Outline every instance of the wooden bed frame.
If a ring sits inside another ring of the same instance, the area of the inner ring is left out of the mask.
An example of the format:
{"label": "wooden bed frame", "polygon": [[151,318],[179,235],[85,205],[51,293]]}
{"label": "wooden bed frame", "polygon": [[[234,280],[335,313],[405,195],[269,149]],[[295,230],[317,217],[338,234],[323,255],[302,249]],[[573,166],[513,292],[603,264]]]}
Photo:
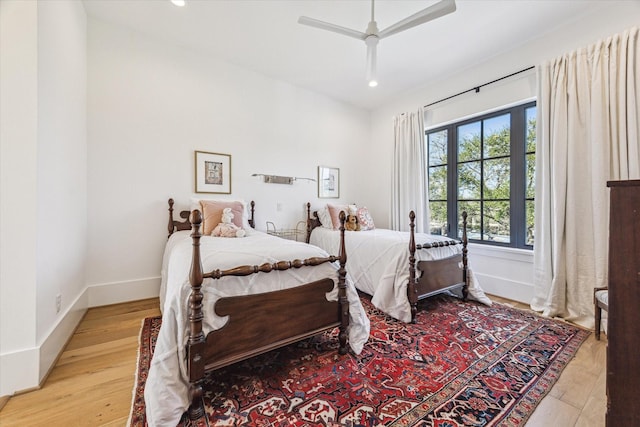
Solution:
{"label": "wooden bed frame", "polygon": [[[462,290],[462,298],[466,301],[468,294],[468,260],[467,215],[466,211],[462,213],[463,223],[462,241],[451,240],[422,244],[415,244],[415,212],[410,211],[409,272],[410,277],[407,289],[407,294],[411,309],[411,322],[415,324],[417,311],[417,304],[419,300],[441,293],[459,288]],[[431,260],[420,260],[416,263],[415,252],[419,250],[456,245],[462,245],[462,252],[446,258]],[[417,278],[416,269],[423,273]]]}
{"label": "wooden bed frame", "polygon": [[[189,415],[192,420],[204,415],[202,382],[206,371],[220,368],[312,336],[339,326],[339,355],[347,354],[347,331],[349,323],[349,306],[346,294],[346,253],[344,243],[344,214],[340,218],[342,224],[340,252],[338,256],[314,257],[302,260],[282,261],[254,266],[245,265],[226,270],[203,272],[200,253],[200,228],[202,216],[199,210],[180,212],[181,222],[173,219],[173,199],[169,199],[169,235],[178,230],[192,230],[193,247],[190,276],[191,292],[189,300],[189,337],[187,347],[187,363],[190,386],[190,400]],[[210,332],[205,336],[202,329],[203,313],[201,286],[205,278],[218,279],[227,276],[247,276],[253,274],[319,265],[339,261],[338,278],[338,301],[327,301],[326,294],[334,288],[334,278],[328,277],[289,289],[250,295],[220,298],[215,304],[215,313],[220,316],[229,316],[229,321],[221,328]],[[250,226],[254,227],[254,202],[251,202]]]}
{"label": "wooden bed frame", "polygon": [[[467,212],[462,212],[463,224],[462,240],[449,240],[425,244],[415,244],[415,214],[412,210],[409,215],[410,219],[409,262],[409,282],[407,288],[407,296],[411,309],[411,324],[416,322],[417,307],[418,301],[431,296],[460,288],[463,300],[467,300],[468,292],[468,261]],[[416,263],[415,250],[420,250],[462,244],[462,253],[445,258],[433,260],[420,260]],[[307,243],[309,243],[312,232],[314,228],[321,226],[317,211],[311,212],[311,204],[307,202]],[[418,278],[417,270],[423,272]],[[344,244],[344,237],[342,237],[342,244]]]}

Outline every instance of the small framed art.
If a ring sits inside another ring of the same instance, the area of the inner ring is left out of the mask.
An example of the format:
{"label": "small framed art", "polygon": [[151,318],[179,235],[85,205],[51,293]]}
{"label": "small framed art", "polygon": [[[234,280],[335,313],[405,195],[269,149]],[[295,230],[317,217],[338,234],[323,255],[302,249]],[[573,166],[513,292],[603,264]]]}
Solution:
{"label": "small framed art", "polygon": [[322,166],[318,166],[318,198],[339,198],[339,169],[337,168]]}
{"label": "small framed art", "polygon": [[195,193],[208,193],[231,194],[231,155],[225,154],[197,151],[195,151]]}

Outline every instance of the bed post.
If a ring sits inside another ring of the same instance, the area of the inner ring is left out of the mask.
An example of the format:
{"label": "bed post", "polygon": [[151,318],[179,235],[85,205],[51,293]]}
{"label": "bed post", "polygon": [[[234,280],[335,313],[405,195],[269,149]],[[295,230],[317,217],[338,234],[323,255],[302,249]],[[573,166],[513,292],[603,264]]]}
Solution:
{"label": "bed post", "polygon": [[306,214],[307,212],[306,224],[307,228],[306,233],[306,243],[309,243],[312,230],[311,221],[311,213],[310,211],[311,207],[311,203],[307,201],[306,206]]}
{"label": "bed post", "polygon": [[203,275],[200,252],[200,239],[202,235],[199,230],[202,222],[202,216],[199,210],[192,211],[192,238],[193,244],[192,261],[190,275],[191,293],[189,299],[189,320],[190,324],[189,337],[187,348],[187,365],[189,374],[190,388],[189,392],[191,401],[189,408],[189,417],[194,420],[204,416],[204,411],[202,399],[203,393],[202,383],[205,369],[204,362],[204,354],[205,338],[202,328],[203,313],[202,308],[202,304],[203,294],[201,290],[201,286],[203,281]]}
{"label": "bed post", "polygon": [[467,301],[468,291],[468,255],[468,251],[467,244],[468,246],[467,227],[467,212],[463,210],[462,214],[463,222],[462,247],[463,276],[464,284],[462,288],[462,293],[463,301]]}
{"label": "bed post", "polygon": [[174,230],[173,210],[174,200],[171,198],[168,199],[169,208],[169,212],[168,233],[168,237],[169,237],[173,234]]}
{"label": "bed post", "polygon": [[346,217],[344,211],[341,211],[339,216],[340,220],[340,240],[339,261],[340,267],[338,271],[339,275],[338,286],[339,287],[338,291],[339,309],[341,309],[339,339],[339,354],[343,355],[347,353],[347,332],[349,324],[349,304],[346,293],[346,267],[347,257],[345,245],[345,226],[344,228]]}
{"label": "bed post", "polygon": [[409,281],[407,287],[407,295],[411,311],[411,323],[416,323],[417,305],[416,271],[415,266],[415,253],[416,249],[415,238],[415,214],[413,210],[409,213],[410,221],[409,260]]}
{"label": "bed post", "polygon": [[252,200],[250,203],[250,214],[249,223],[251,227],[255,229],[255,220],[254,216],[255,212],[255,201]]}
{"label": "bed post", "polygon": [[306,243],[310,243],[310,240],[312,232],[316,227],[321,227],[322,225],[319,218],[317,210],[313,212],[313,218],[311,211],[311,203],[307,201],[306,205],[307,213],[307,226]]}

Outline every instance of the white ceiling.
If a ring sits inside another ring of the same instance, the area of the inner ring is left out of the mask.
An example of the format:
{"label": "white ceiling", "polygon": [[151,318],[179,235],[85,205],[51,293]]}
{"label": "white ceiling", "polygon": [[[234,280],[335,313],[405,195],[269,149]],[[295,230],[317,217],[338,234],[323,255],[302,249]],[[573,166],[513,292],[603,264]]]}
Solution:
{"label": "white ceiling", "polygon": [[[367,0],[188,0],[185,7],[176,7],[168,0],[83,0],[89,16],[130,28],[162,40],[210,53],[223,60],[366,109],[374,109],[398,94],[440,79],[505,52],[596,9],[607,6],[607,1],[569,0],[456,0],[457,10],[453,13],[381,40],[378,46],[378,88],[369,88],[365,80],[366,48],[364,42],[345,36],[298,24],[296,19],[303,15],[365,32],[370,16],[371,3]],[[433,0],[375,0],[375,17],[379,28],[383,29],[408,16],[437,2]]]}

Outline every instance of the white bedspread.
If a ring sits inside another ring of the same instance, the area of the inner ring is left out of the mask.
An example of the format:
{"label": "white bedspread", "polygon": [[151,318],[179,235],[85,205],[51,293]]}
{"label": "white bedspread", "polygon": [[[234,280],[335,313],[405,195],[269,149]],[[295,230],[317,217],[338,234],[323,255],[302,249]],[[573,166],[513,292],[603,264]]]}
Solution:
{"label": "white bedspread", "polygon": [[[190,403],[188,396],[189,383],[187,374],[185,345],[188,339],[188,300],[191,290],[188,280],[191,260],[192,242],[188,231],[174,233],[167,243],[163,259],[161,293],[162,324],[158,337],[144,393],[149,426],[175,426]],[[328,256],[324,250],[304,243],[283,239],[253,230],[248,230],[245,238],[227,238],[204,236],[200,240],[203,271],[207,272],[216,269],[227,269],[242,265],[257,265],[270,262]],[[336,288],[326,296],[328,300],[337,301],[337,268],[335,264],[326,263],[319,266],[254,274],[244,277],[226,277],[217,280],[207,279],[203,284],[203,330],[205,334],[224,325],[226,318],[215,316],[212,311],[215,301],[221,297],[259,293],[288,288],[325,277],[336,277]],[[347,279],[347,294],[350,308],[349,345],[356,354],[360,353],[369,335],[369,321],[352,282]]]}
{"label": "white bedspread", "polygon": [[[386,229],[375,229],[366,231],[346,232],[345,241],[346,251],[348,259],[346,264],[348,275],[353,281],[358,289],[372,296],[372,302],[376,307],[395,318],[405,322],[411,322],[411,312],[407,294],[407,287],[409,280],[409,232],[402,232]],[[339,243],[339,231],[318,227],[312,231],[310,243],[330,252],[337,250]],[[461,245],[442,247],[416,251],[416,260],[441,259],[461,252]],[[491,301],[485,294],[469,267],[469,298],[491,306]],[[417,245],[437,241],[450,240],[449,238],[421,233],[417,233],[415,239]]]}

